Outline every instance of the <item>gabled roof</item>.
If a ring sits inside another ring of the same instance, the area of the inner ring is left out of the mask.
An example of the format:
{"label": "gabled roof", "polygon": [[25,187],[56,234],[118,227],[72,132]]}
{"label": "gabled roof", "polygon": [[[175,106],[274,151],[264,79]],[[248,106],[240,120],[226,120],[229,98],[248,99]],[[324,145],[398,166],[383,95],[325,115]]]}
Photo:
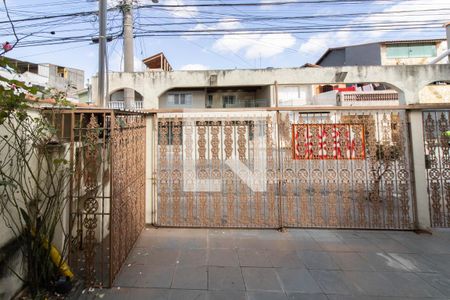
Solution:
{"label": "gabled roof", "polygon": [[149,57],[142,60],[145,65],[146,65],[148,69],[155,70],[172,71],[173,69],[172,67],[165,56],[163,52],[159,53]]}
{"label": "gabled roof", "polygon": [[333,51],[340,50],[345,50],[346,48],[353,47],[369,45],[373,44],[386,45],[391,44],[389,45],[396,44],[418,43],[431,43],[436,42],[434,43],[445,41],[446,39],[441,38],[438,38],[434,39],[426,39],[404,40],[392,40],[375,42],[359,44],[345,46],[330,48],[328,48],[324,54],[317,60],[316,64],[319,65],[328,54]]}

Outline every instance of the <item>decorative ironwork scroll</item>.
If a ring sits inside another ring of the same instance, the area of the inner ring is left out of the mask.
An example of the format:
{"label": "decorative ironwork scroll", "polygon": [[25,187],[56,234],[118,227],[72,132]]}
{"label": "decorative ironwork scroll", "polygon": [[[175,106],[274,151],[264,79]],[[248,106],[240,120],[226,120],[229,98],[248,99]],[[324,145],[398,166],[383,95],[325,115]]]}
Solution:
{"label": "decorative ironwork scroll", "polygon": [[[158,170],[160,177],[158,188],[158,225],[181,226],[266,228],[289,227],[409,229],[413,228],[413,221],[407,128],[404,111],[392,111],[346,112],[342,110],[324,113],[277,112],[278,116],[269,112],[257,114],[253,112],[245,115],[228,112],[167,114],[158,114],[159,138],[159,151]],[[180,130],[189,137],[183,137],[182,145],[178,145],[173,134],[180,134],[175,129],[165,130],[166,124],[174,124],[179,117],[182,124]],[[195,182],[195,189],[186,189],[186,181]],[[185,151],[182,162],[176,158],[180,150]],[[163,180],[168,169],[175,178]],[[196,162],[186,166],[186,160]],[[178,218],[177,209],[184,217]],[[184,182],[181,188],[175,182]]]}
{"label": "decorative ironwork scroll", "polygon": [[97,287],[106,287],[110,286],[145,224],[145,119],[143,115],[130,113],[125,115],[117,115],[109,110],[97,110],[93,113],[76,110],[62,113],[70,125],[69,136],[60,138],[66,139],[71,149],[71,155],[70,160],[74,170],[70,186],[70,217],[69,230],[71,237],[69,252],[70,265],[79,276],[83,278],[88,286]]}
{"label": "decorative ironwork scroll", "polygon": [[423,112],[424,141],[426,161],[427,180],[431,221],[431,227],[450,227],[450,138],[446,133],[450,128],[449,119],[450,111],[447,110]]}
{"label": "decorative ironwork scroll", "polygon": [[[364,128],[359,125],[354,126],[350,124],[292,124],[294,150],[293,151],[293,159],[365,159],[364,144]],[[362,143],[361,147],[350,141],[355,140],[354,135],[358,135],[361,139]]]}

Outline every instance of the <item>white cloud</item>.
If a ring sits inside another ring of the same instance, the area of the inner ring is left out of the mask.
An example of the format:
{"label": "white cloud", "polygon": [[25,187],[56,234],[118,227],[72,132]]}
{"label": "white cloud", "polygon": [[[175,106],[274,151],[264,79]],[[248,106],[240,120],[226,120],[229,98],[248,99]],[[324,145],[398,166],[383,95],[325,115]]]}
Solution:
{"label": "white cloud", "polygon": [[[244,32],[238,35],[230,34],[226,34],[216,41],[213,45],[213,50],[226,54],[227,53],[236,53],[243,51],[246,58],[251,59],[271,57],[281,53],[296,44],[296,38],[291,34],[286,34],[282,33],[278,34],[249,34]],[[243,28],[240,22],[235,19],[224,19],[214,27],[210,29],[236,29]]]}
{"label": "white cloud", "polygon": [[225,35],[214,43],[213,48],[215,50],[222,53],[237,53],[240,51],[244,51],[246,58],[251,59],[272,57],[281,53],[287,49],[295,45],[296,41],[295,37],[289,33],[282,33],[278,34],[255,34],[229,35]]}
{"label": "white cloud", "polygon": [[[260,3],[269,3],[286,2],[293,2],[298,0],[260,0]],[[263,5],[259,7],[264,10],[272,9],[276,7],[283,7],[279,5]]]}
{"label": "white cloud", "polygon": [[209,68],[208,66],[201,64],[188,64],[181,67],[181,70],[208,70]]}
{"label": "white cloud", "polygon": [[[182,8],[184,7],[176,8],[178,7],[174,7],[172,8],[168,8],[169,13],[176,17],[180,17],[184,18],[195,17],[198,13],[198,9],[195,7],[190,7]],[[160,4],[165,5],[183,5],[188,4],[183,1],[185,0],[160,0]],[[150,0],[145,0],[148,1]]]}

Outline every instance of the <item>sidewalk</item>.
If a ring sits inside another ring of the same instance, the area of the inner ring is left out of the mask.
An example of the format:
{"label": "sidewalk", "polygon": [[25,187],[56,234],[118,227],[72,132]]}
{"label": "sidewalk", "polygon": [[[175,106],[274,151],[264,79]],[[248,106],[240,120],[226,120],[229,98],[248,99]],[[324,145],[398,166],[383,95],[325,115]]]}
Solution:
{"label": "sidewalk", "polygon": [[291,229],[284,233],[268,230],[157,229],[151,228],[144,230],[118,276],[111,290],[96,290],[90,294],[84,294],[85,299],[101,298],[106,299],[215,299],[274,299],[334,299],[450,299],[450,230],[438,230],[432,235],[418,235],[412,232],[384,231],[320,230]]}

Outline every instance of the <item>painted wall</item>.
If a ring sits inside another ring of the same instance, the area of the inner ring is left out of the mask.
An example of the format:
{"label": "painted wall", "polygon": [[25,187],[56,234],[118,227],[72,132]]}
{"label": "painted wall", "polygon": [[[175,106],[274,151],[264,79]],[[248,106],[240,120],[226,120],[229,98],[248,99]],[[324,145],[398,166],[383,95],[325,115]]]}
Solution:
{"label": "painted wall", "polygon": [[170,94],[177,93],[191,93],[192,95],[192,105],[190,105],[182,106],[184,108],[205,108],[205,92],[203,91],[194,91],[187,89],[188,90],[178,91],[170,91],[166,92],[162,95],[159,98],[159,108],[173,108],[177,107],[180,108],[181,106],[175,106],[168,103],[168,99]]}
{"label": "painted wall", "polygon": [[313,104],[313,86],[307,85],[278,85],[278,102],[279,106],[298,106],[309,105]]}
{"label": "painted wall", "polygon": [[[264,86],[271,85],[276,81],[281,85],[298,85],[335,84],[337,73],[346,73],[345,79],[340,83],[355,83],[374,82],[383,83],[398,91],[401,104],[408,104],[419,103],[419,91],[425,86],[432,82],[450,80],[450,68],[446,65],[412,65],[390,66],[361,66],[314,68],[293,68],[249,70],[218,70],[196,71],[154,72],[130,73],[109,73],[110,90],[115,90],[125,87],[132,88],[144,96],[144,109],[158,108],[158,100],[160,95],[173,88],[181,89],[204,88],[210,86],[210,80],[213,75],[217,77],[215,87],[221,86],[232,87],[242,87],[244,83],[248,86]],[[97,89],[97,78],[93,77],[93,90]],[[94,103],[98,102],[96,93],[94,93]]]}
{"label": "painted wall", "polygon": [[446,85],[430,85],[425,87],[419,92],[420,102],[421,103],[450,103],[450,84]]}

